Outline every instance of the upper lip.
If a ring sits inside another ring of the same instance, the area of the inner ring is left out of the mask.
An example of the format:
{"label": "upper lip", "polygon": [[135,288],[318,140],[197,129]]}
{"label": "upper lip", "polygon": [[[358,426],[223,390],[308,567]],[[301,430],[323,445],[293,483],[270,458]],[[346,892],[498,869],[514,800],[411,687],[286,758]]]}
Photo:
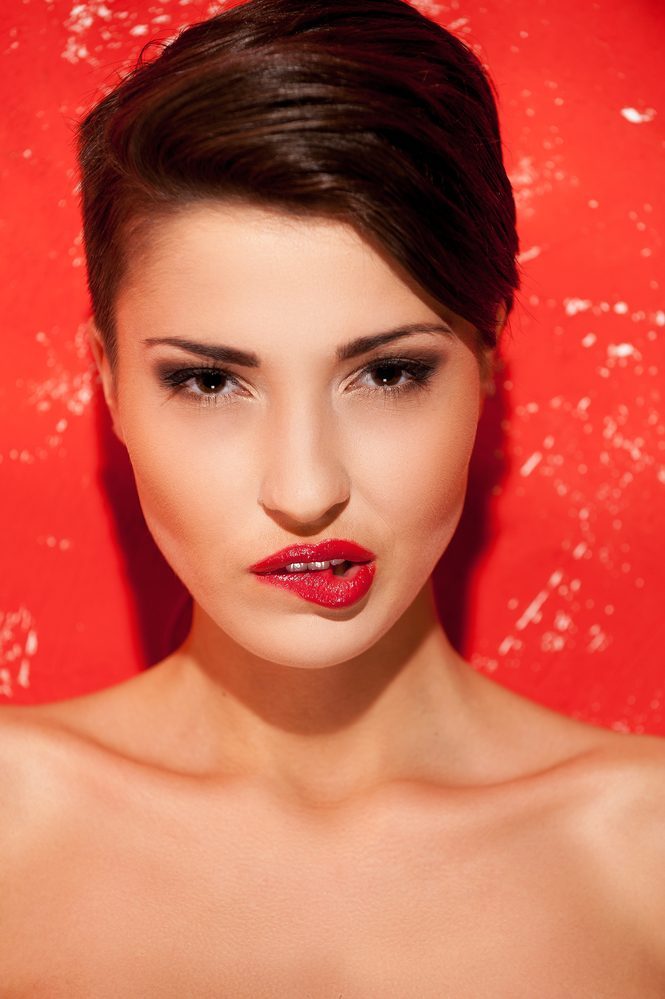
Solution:
{"label": "upper lip", "polygon": [[355,542],[348,540],[330,539],[311,545],[292,545],[282,549],[250,567],[251,572],[269,572],[282,568],[288,564],[299,562],[305,562],[326,561],[337,558],[355,562],[368,562],[375,559],[375,555]]}

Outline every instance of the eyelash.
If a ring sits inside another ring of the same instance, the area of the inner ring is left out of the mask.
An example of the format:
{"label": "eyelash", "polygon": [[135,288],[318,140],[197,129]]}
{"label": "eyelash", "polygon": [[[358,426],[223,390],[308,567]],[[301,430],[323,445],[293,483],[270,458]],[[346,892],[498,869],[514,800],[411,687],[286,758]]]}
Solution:
{"label": "eyelash", "polygon": [[[397,398],[430,387],[429,382],[438,365],[423,360],[394,357],[386,357],[374,361],[359,371],[360,375],[386,368],[392,372],[406,371],[410,377],[410,381],[394,387],[386,386],[366,387],[357,391]],[[238,385],[239,381],[234,375],[222,368],[212,364],[193,368],[184,368],[164,370],[159,373],[159,379],[176,393],[183,394],[197,405],[216,406],[225,404],[232,397],[191,391],[185,388],[187,382],[193,379],[214,376],[225,378],[230,382]]]}

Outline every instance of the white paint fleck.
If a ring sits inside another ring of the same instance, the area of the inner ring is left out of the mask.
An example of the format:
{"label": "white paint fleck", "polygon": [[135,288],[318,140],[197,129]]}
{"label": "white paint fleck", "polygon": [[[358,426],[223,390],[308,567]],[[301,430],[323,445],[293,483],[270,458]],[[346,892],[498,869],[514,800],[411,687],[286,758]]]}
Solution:
{"label": "white paint fleck", "polygon": [[517,630],[522,630],[532,621],[536,621],[540,620],[539,612],[541,607],[551,594],[553,590],[560,584],[563,578],[563,572],[560,570],[555,570],[551,575],[548,581],[546,588],[540,591],[527,607],[517,622],[515,626]]}
{"label": "white paint fleck", "polygon": [[498,648],[499,655],[504,655],[511,650],[515,650],[517,651],[523,647],[523,642],[510,634],[503,639]]}
{"label": "white paint fleck", "polygon": [[637,124],[650,122],[656,117],[656,110],[652,108],[648,108],[643,112],[638,111],[636,108],[630,107],[621,108],[621,114],[624,119],[633,124]]}
{"label": "white paint fleck", "polygon": [[565,647],[565,639],[563,635],[551,631],[547,631],[542,634],[540,645],[541,650],[545,652],[559,651]]}
{"label": "white paint fleck", "polygon": [[[414,6],[422,13],[429,17],[433,17],[435,18],[442,14],[447,13],[444,9],[444,4],[435,0],[413,0]],[[180,0],[181,5],[184,5],[184,0]]]}
{"label": "white paint fleck", "polygon": [[542,453],[538,451],[532,454],[522,466],[520,469],[520,474],[524,477],[529,476],[534,469],[535,469],[542,459]]}
{"label": "white paint fleck", "polygon": [[529,623],[535,619],[538,612],[551,593],[545,589],[540,591],[528,606],[516,623],[515,628],[522,631]]}
{"label": "white paint fleck", "polygon": [[36,653],[38,646],[38,640],[37,635],[34,629],[30,629],[27,635],[25,643],[25,651],[26,655],[31,656]]}
{"label": "white paint fleck", "polygon": [[591,626],[589,629],[589,637],[590,639],[587,645],[587,651],[590,652],[602,651],[610,645],[610,640],[606,633],[603,631],[600,625],[596,624]]}
{"label": "white paint fleck", "polygon": [[623,358],[631,356],[641,357],[640,353],[636,349],[633,344],[632,344],[626,342],[618,344],[609,344],[607,348],[608,356]]}
{"label": "white paint fleck", "polygon": [[570,629],[572,624],[572,620],[570,616],[562,611],[558,611],[555,617],[555,628],[561,631],[565,631]]}
{"label": "white paint fleck", "polygon": [[542,251],[541,247],[536,245],[526,250],[519,254],[517,259],[521,263],[527,262],[540,256]]}
{"label": "white paint fleck", "polygon": [[584,336],[581,342],[584,347],[589,347],[596,343],[597,337],[595,333],[591,332]]}
{"label": "white paint fleck", "polygon": [[469,17],[460,17],[455,20],[451,22],[447,25],[448,30],[453,31],[457,31],[469,24]]}
{"label": "white paint fleck", "polygon": [[581,312],[591,309],[592,305],[591,299],[589,300],[578,298],[566,298],[564,301],[564,307],[565,311],[568,316],[573,316]]}

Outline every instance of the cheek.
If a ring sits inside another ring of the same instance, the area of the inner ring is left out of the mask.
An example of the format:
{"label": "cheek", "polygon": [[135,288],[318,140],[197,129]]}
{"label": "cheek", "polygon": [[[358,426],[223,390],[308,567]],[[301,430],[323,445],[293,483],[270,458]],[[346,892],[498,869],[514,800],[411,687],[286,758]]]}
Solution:
{"label": "cheek", "polygon": [[415,542],[428,548],[439,549],[447,544],[460,518],[465,498],[469,463],[474,446],[479,410],[470,392],[449,404],[425,409],[406,418],[395,418],[393,427],[384,425],[373,434],[366,435],[363,466],[358,478],[372,489],[372,504],[394,533],[396,543],[413,546]]}
{"label": "cheek", "polygon": [[420,515],[413,528],[413,533],[419,531],[422,547],[428,546],[433,556],[432,563],[439,560],[454,534],[461,517],[466,494],[469,462],[473,446],[474,436],[461,429],[457,435],[453,430],[438,441],[438,447],[433,447],[430,452],[430,465],[427,476],[423,478]]}
{"label": "cheek", "polygon": [[225,557],[225,541],[237,536],[240,524],[247,520],[249,504],[248,444],[233,429],[228,418],[224,421],[211,414],[192,414],[175,418],[161,408],[159,415],[137,411],[126,420],[125,439],[145,520],[157,544],[167,560],[179,575],[187,563],[201,564],[208,557]]}

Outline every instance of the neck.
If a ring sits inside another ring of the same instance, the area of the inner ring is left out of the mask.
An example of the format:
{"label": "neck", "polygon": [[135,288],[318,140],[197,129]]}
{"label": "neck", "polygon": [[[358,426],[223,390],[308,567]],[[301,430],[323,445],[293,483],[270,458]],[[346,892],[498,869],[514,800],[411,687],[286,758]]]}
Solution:
{"label": "neck", "polygon": [[205,746],[207,765],[224,774],[231,772],[260,780],[284,797],[321,805],[343,802],[391,781],[444,781],[454,753],[463,741],[470,670],[450,644],[438,620],[430,580],[404,615],[374,646],[351,660],[319,669],[284,666],[256,658],[235,643],[196,605],[189,638],[169,662],[181,714],[188,717]]}

